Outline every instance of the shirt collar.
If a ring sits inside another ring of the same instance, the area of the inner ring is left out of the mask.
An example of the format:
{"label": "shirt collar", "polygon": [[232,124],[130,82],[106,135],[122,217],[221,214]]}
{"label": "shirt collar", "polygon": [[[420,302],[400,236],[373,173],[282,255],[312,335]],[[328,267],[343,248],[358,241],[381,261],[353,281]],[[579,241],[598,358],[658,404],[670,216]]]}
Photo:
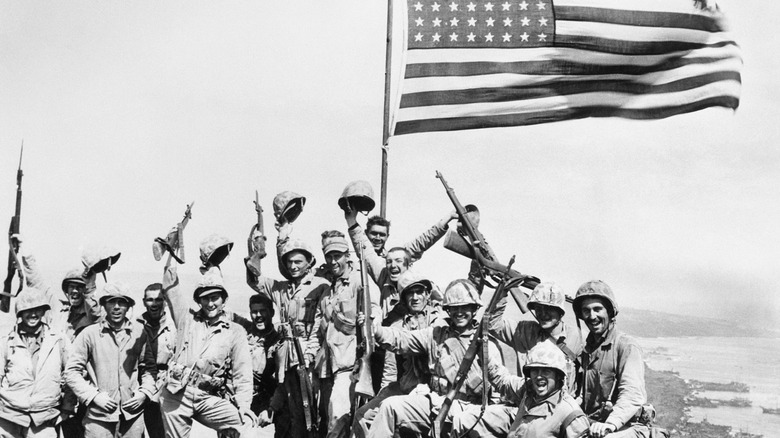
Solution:
{"label": "shirt collar", "polygon": [[555,408],[562,398],[563,394],[563,390],[559,389],[556,392],[539,401],[535,401],[535,399],[530,392],[526,398],[526,412],[531,415],[535,416],[546,417],[551,415]]}
{"label": "shirt collar", "polygon": [[[104,332],[111,331],[115,331],[110,325],[106,318],[102,318],[99,323],[101,327],[101,331]],[[118,331],[124,330],[125,331],[132,331],[132,325],[129,319],[125,318],[122,325]]]}
{"label": "shirt collar", "polygon": [[614,343],[617,333],[614,321],[610,321],[610,323],[605,334],[601,338],[597,339],[595,337],[592,333],[589,333],[586,342],[586,346],[589,351],[594,351],[596,348],[607,349]]}
{"label": "shirt collar", "polygon": [[211,326],[219,326],[223,328],[229,328],[229,320],[226,313],[223,310],[215,323],[211,324],[205,319],[202,316],[201,311],[197,311],[194,316],[195,320],[199,321]]}

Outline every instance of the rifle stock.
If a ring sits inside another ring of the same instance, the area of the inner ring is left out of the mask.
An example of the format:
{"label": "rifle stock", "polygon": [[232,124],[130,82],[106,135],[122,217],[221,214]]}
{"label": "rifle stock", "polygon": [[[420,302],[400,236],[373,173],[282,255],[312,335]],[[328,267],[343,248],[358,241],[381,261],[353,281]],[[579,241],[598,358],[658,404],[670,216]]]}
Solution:
{"label": "rifle stock", "polygon": [[370,359],[374,352],[374,344],[373,339],[374,335],[371,320],[371,299],[369,287],[370,283],[364,257],[364,249],[361,245],[358,249],[359,267],[361,275],[361,291],[357,297],[357,310],[365,315],[365,322],[358,325],[356,332],[358,353],[355,392],[357,396],[361,396],[367,398],[371,398],[375,396],[372,376]]}
{"label": "rifle stock", "polygon": [[[24,283],[24,275],[20,261],[18,258],[18,245],[13,241],[12,236],[19,233],[20,229],[20,219],[22,195],[22,182],[23,172],[21,168],[23,152],[23,141],[20,152],[20,158],[17,173],[17,186],[15,208],[15,213],[10,222],[8,235],[9,247],[9,255],[7,267],[7,276],[4,282],[3,292],[0,295],[0,311],[7,313],[10,311],[10,301],[12,296],[16,296],[23,287]],[[12,281],[18,268],[19,274],[19,285],[16,294],[12,293]]]}

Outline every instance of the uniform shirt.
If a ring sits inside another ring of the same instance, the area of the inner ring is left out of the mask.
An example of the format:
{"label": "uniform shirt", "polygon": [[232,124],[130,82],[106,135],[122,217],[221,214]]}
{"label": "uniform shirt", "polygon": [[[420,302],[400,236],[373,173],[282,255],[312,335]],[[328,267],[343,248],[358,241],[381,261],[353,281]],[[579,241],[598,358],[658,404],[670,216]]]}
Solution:
{"label": "uniform shirt", "polygon": [[248,332],[248,341],[253,367],[253,396],[251,409],[256,415],[269,408],[271,397],[272,397],[278,384],[275,375],[276,370],[275,357],[275,350],[280,339],[279,333],[273,327],[271,330],[261,333],[255,328],[251,328]]}
{"label": "uniform shirt", "polygon": [[[173,355],[167,367],[177,365],[204,375],[219,378],[229,378],[227,384],[232,384],[235,391],[235,399],[241,409],[250,410],[252,398],[252,360],[247,339],[247,332],[223,313],[213,325],[203,318],[199,310],[192,309],[181,293],[175,266],[167,266],[163,282],[163,287],[168,305],[176,327]],[[169,375],[166,387],[172,393],[178,393],[186,386]]]}
{"label": "uniform shirt", "polygon": [[[435,326],[419,330],[409,331],[388,327],[378,327],[375,333],[375,340],[386,348],[402,355],[422,355],[427,357],[427,363],[431,378],[429,383],[431,391],[444,396],[455,381],[458,370],[476,330],[476,322],[472,327],[460,333],[448,325],[444,326]],[[479,361],[475,359],[470,368],[464,383],[459,390],[458,399],[474,402],[481,400],[483,389],[482,372]],[[488,353],[492,363],[501,363],[500,351],[494,342],[488,342]]]}
{"label": "uniform shirt", "polygon": [[641,348],[636,340],[618,331],[613,321],[601,341],[595,338],[592,333],[588,335],[582,361],[584,372],[582,407],[585,413],[589,415],[596,413],[605,401],[610,400],[613,404],[612,411],[606,419],[599,419],[620,429],[636,415],[647,399],[644,376],[644,365]]}
{"label": "uniform shirt", "polygon": [[[384,387],[397,380],[403,393],[408,393],[419,384],[426,383],[430,380],[430,373],[425,358],[420,356],[402,356],[388,351],[385,358],[381,387]],[[428,304],[420,313],[411,314],[403,303],[399,303],[383,322],[383,326],[391,327],[406,330],[420,330],[436,325],[447,325],[444,314],[439,306]]]}
{"label": "uniform shirt", "polygon": [[[525,397],[518,410],[516,417],[510,428],[507,438],[576,438],[582,436],[589,427],[589,422],[571,395],[564,391],[559,390],[540,401],[529,395]],[[560,433],[567,418],[572,413],[577,416],[565,427],[564,435]]]}
{"label": "uniform shirt", "polygon": [[321,298],[318,308],[318,312],[321,316],[318,338],[321,346],[315,359],[315,366],[314,370],[318,377],[323,378],[332,377],[335,373],[353,370],[356,358],[356,332],[357,298],[361,291],[360,274],[349,266],[340,277],[333,279],[329,289]]}
{"label": "uniform shirt", "polygon": [[[63,397],[63,387],[62,374],[68,358],[68,342],[64,335],[51,329],[44,323],[40,326],[38,360],[34,361],[27,344],[22,339],[16,327],[9,333],[0,339],[0,361],[3,365],[0,369],[0,418],[25,427],[32,425],[38,426],[60,415],[60,404]],[[69,408],[73,409],[73,400],[69,400]]]}
{"label": "uniform shirt", "polygon": [[[146,370],[139,380],[139,362],[142,358],[145,337],[143,327],[139,322],[125,319],[120,329],[115,330],[104,320],[85,328],[75,340],[64,374],[67,384],[82,403],[88,407],[87,417],[94,420],[109,422],[116,422],[120,420],[120,413],[127,419],[134,418],[144,410],[129,412],[120,406],[131,399],[140,390],[150,399],[155,391],[153,376]],[[90,404],[99,392],[104,392],[119,404],[120,408],[111,413],[106,412]],[[84,377],[89,374],[89,381]]]}
{"label": "uniform shirt", "polygon": [[149,369],[155,379],[156,391],[151,401],[158,402],[164,381],[163,376],[173,352],[176,333],[176,328],[173,322],[173,319],[165,309],[158,321],[153,321],[149,316],[148,312],[144,312],[138,320],[143,325],[146,337],[146,343],[144,349],[144,358],[143,363],[145,368]]}

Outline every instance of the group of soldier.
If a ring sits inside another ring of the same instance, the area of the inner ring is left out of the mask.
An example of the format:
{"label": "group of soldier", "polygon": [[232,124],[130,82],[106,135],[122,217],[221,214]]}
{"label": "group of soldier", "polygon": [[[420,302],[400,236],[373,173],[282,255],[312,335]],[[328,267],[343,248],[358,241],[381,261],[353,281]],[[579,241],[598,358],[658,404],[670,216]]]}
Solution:
{"label": "group of soldier", "polygon": [[[499,297],[485,317],[491,337],[465,374],[459,369],[478,330],[483,287],[470,277],[451,281],[443,291],[412,264],[447,233],[455,233],[464,218],[454,211],[404,246],[386,248],[391,223],[378,215],[369,218],[364,229],[357,221],[358,212],[370,210],[372,194],[358,181],[348,186],[339,204],[346,218],[346,233],[328,229],[321,234],[323,264],[317,265],[318,252],[292,234],[292,224],[301,212],[306,198],[291,192],[280,193],[273,202],[277,233],[276,254],[281,280],[263,275],[260,265],[266,239],[261,226],[252,228],[246,265],[247,284],[256,292],[249,299],[247,316],[225,309],[229,295],[219,266],[234,244],[220,235],[209,236],[200,244],[200,276],[191,301],[179,282],[177,267],[182,258],[178,247],[186,220],[174,227],[161,248],[169,253],[161,281],[144,288],[142,301],[145,311],[136,319],[128,318],[136,295],[122,283],[107,282],[97,291],[98,274],[117,261],[119,254],[106,249],[82,255],[82,267],[69,272],[60,283],[64,296],[47,285],[20,236],[14,236],[25,286],[15,298],[16,326],[0,340],[0,437],[188,437],[195,420],[225,438],[252,436],[273,423],[275,437],[380,437],[441,435],[485,437],[650,437],[653,408],[647,404],[642,355],[638,342],[616,329],[618,306],[612,289],[603,281],[588,281],[578,289],[570,307],[578,321],[577,327],[562,322],[568,307],[563,289],[553,282],[540,283],[517,302],[529,313],[520,319],[506,313],[509,293]],[[516,375],[505,367],[497,341],[505,344],[516,352]],[[365,374],[370,375],[369,390],[356,390]],[[445,406],[449,411],[442,426],[434,421]],[[589,330],[583,339],[579,321]],[[366,332],[374,339],[359,339]]]}

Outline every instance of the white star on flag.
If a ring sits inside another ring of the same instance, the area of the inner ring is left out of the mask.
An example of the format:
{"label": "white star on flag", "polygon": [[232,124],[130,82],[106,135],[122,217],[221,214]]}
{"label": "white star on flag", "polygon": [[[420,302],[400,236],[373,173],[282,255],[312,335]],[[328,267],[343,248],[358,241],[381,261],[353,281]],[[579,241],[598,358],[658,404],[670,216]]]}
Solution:
{"label": "white star on flag", "polygon": [[417,26],[423,26],[424,20],[423,18],[419,17],[415,20]]}
{"label": "white star on flag", "polygon": [[543,17],[538,20],[541,27],[542,26],[547,26],[547,21],[549,21],[545,18]]}
{"label": "white star on flag", "polygon": [[487,41],[492,42],[493,40],[494,35],[491,34],[493,33],[489,33],[485,35],[486,42]]}
{"label": "white star on flag", "polygon": [[434,42],[439,42],[441,37],[437,31],[432,37]]}
{"label": "white star on flag", "polygon": [[511,4],[507,2],[506,2],[502,4],[502,10],[505,11],[509,11],[510,9]]}
{"label": "white star on flag", "polygon": [[506,33],[501,37],[503,38],[503,42],[509,42],[511,39],[511,35],[507,33]]}
{"label": "white star on flag", "polygon": [[537,2],[537,6],[539,10],[544,10],[545,8],[545,3],[540,1],[538,4]]}
{"label": "white star on flag", "polygon": [[441,21],[437,16],[434,20],[432,20],[434,28],[435,27],[440,27]]}
{"label": "white star on flag", "polygon": [[418,1],[415,5],[414,3],[415,11],[422,11],[423,5]]}
{"label": "white star on flag", "polygon": [[476,4],[475,4],[472,2],[471,2],[467,5],[468,11],[474,12],[476,9]]}
{"label": "white star on flag", "polygon": [[475,42],[475,39],[476,35],[472,33],[469,33],[467,36],[468,43],[469,42]]}
{"label": "white star on flag", "polygon": [[512,20],[508,17],[503,20],[504,27],[511,27]]}
{"label": "white star on flag", "polygon": [[458,4],[453,1],[449,6],[450,7],[450,11],[453,12],[458,10]]}
{"label": "white star on flag", "polygon": [[491,3],[489,2],[484,5],[486,11],[493,11],[493,6],[495,6]]}
{"label": "white star on flag", "polygon": [[467,21],[469,26],[471,27],[475,27],[476,25],[477,20],[474,18],[472,17],[468,20]]}
{"label": "white star on flag", "polygon": [[528,42],[529,40],[529,36],[525,31],[524,33],[520,35],[521,41],[525,41]]}
{"label": "white star on flag", "polygon": [[529,20],[528,17],[523,17],[523,19],[521,19],[521,25],[524,26],[529,26],[530,22],[530,18]]}
{"label": "white star on flag", "polygon": [[459,21],[457,18],[453,18],[450,20],[450,24],[452,27],[456,27],[458,25]]}
{"label": "white star on flag", "polygon": [[524,0],[520,3],[519,4],[520,10],[527,10],[528,6],[528,3]]}
{"label": "white star on flag", "polygon": [[458,35],[454,33],[453,33],[448,37],[450,37],[450,41],[457,41]]}
{"label": "white star on flag", "polygon": [[415,40],[416,42],[420,42],[422,41],[423,35],[422,34],[418,32],[415,36]]}
{"label": "white star on flag", "polygon": [[437,3],[433,3],[432,6],[432,10],[437,12],[441,10],[439,9],[441,5]]}
{"label": "white star on flag", "polygon": [[486,20],[487,26],[492,26],[494,25],[494,21],[496,21],[491,17],[490,17]]}
{"label": "white star on flag", "polygon": [[543,33],[542,33],[538,35],[539,41],[546,41],[547,35]]}

